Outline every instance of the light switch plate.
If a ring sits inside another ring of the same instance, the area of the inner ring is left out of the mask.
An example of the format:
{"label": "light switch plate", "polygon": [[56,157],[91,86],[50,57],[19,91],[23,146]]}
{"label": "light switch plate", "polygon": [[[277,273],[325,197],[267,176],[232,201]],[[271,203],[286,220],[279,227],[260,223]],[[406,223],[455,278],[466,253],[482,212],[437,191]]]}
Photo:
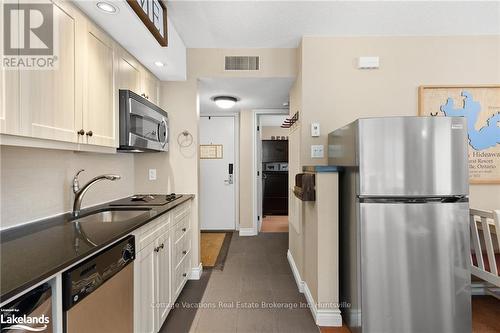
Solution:
{"label": "light switch plate", "polygon": [[320,135],[320,124],[316,122],[312,123],[311,124],[311,137],[319,137]]}
{"label": "light switch plate", "polygon": [[323,158],[324,156],[324,146],[322,145],[311,145],[311,158]]}
{"label": "light switch plate", "polygon": [[149,169],[149,180],[156,180],[157,178],[157,176],[156,169]]}

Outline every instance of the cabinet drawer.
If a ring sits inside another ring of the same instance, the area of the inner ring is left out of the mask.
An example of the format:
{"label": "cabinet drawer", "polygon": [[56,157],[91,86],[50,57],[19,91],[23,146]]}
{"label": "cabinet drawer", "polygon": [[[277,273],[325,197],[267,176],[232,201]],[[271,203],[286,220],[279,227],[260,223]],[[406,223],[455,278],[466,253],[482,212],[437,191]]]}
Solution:
{"label": "cabinet drawer", "polygon": [[182,237],[189,232],[190,228],[190,222],[189,215],[186,215],[175,225],[174,230],[174,243],[177,243],[180,239]]}
{"label": "cabinet drawer", "polygon": [[175,269],[175,273],[173,281],[174,281],[174,292],[175,299],[182,289],[185,283],[189,277],[191,266],[190,256],[185,256],[179,266]]}
{"label": "cabinet drawer", "polygon": [[172,211],[173,223],[175,224],[179,222],[187,215],[189,215],[190,211],[190,203],[188,202],[186,202],[177,207]]}
{"label": "cabinet drawer", "polygon": [[190,255],[191,245],[191,233],[188,231],[174,246],[174,253],[173,262],[174,266],[172,266],[177,268],[182,261],[186,256]]}
{"label": "cabinet drawer", "polygon": [[157,238],[165,231],[168,229],[170,222],[170,214],[164,214],[158,218],[148,223],[142,227],[137,230],[134,234],[136,237],[136,245],[137,251],[141,251],[145,247],[151,243]]}

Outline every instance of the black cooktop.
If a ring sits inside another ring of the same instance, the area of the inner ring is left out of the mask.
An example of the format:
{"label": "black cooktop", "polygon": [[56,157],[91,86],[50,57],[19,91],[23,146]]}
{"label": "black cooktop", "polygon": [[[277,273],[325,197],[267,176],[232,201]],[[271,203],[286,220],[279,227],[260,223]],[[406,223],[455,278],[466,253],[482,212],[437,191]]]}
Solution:
{"label": "black cooktop", "polygon": [[174,193],[169,194],[142,194],[136,195],[116,201],[110,204],[110,206],[161,206],[174,201],[182,197],[182,195],[177,195]]}

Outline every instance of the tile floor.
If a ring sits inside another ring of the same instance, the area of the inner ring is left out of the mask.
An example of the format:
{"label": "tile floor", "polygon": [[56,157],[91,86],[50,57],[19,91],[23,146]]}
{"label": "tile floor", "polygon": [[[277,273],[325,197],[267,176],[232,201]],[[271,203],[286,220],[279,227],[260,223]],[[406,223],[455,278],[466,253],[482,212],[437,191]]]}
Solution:
{"label": "tile floor", "polygon": [[[199,309],[191,327],[191,332],[209,333],[214,332],[319,332],[314,322],[303,295],[299,293],[286,257],[288,245],[288,233],[263,233],[255,237],[240,237],[234,233],[223,271],[212,270],[210,278],[201,303],[212,308]],[[276,305],[288,305],[296,308],[270,309],[265,307]]]}
{"label": "tile floor", "polygon": [[[191,321],[189,332],[205,333],[242,332],[252,333],[257,332],[320,332],[315,324],[303,294],[299,293],[287,260],[288,233],[263,233],[255,237],[240,237],[235,233],[232,239],[223,271],[214,269],[203,274],[209,274],[209,278],[203,277],[201,284],[208,280],[207,284],[200,302],[204,308],[193,311],[182,309],[174,309],[169,316],[161,332],[188,332],[187,327],[181,328],[180,324],[187,320]],[[197,302],[195,294],[200,292],[198,284],[189,282],[179,299]],[[287,308],[262,308],[268,306],[287,306]],[[184,316],[184,321],[178,319]]]}
{"label": "tile floor", "polygon": [[[204,270],[201,280],[195,281],[188,281],[177,302],[178,306],[171,311],[160,333],[173,332],[180,333],[189,332],[204,333],[243,332],[247,333],[264,332],[320,332],[314,322],[303,295],[299,293],[287,260],[288,233],[262,233],[255,237],[239,237],[237,233],[233,233],[223,270],[211,269]],[[482,296],[472,298],[473,333],[500,332],[500,301],[490,296]],[[299,308],[275,309],[262,309],[262,301],[266,304],[293,304]],[[327,328],[323,326],[321,333],[349,333],[346,327]],[[197,309],[185,307],[186,304],[200,304],[208,308]]]}

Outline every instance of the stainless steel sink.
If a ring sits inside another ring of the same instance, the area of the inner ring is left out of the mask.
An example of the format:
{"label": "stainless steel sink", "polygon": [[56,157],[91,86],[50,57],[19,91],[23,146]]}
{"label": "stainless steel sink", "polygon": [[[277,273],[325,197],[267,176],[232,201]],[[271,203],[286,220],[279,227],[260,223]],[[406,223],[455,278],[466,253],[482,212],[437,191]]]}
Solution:
{"label": "stainless steel sink", "polygon": [[126,209],[122,208],[118,209],[110,208],[93,212],[72,220],[72,222],[77,222],[81,223],[90,222],[94,222],[111,223],[122,222],[130,220],[140,216],[144,214],[149,214],[150,208],[140,208]]}

